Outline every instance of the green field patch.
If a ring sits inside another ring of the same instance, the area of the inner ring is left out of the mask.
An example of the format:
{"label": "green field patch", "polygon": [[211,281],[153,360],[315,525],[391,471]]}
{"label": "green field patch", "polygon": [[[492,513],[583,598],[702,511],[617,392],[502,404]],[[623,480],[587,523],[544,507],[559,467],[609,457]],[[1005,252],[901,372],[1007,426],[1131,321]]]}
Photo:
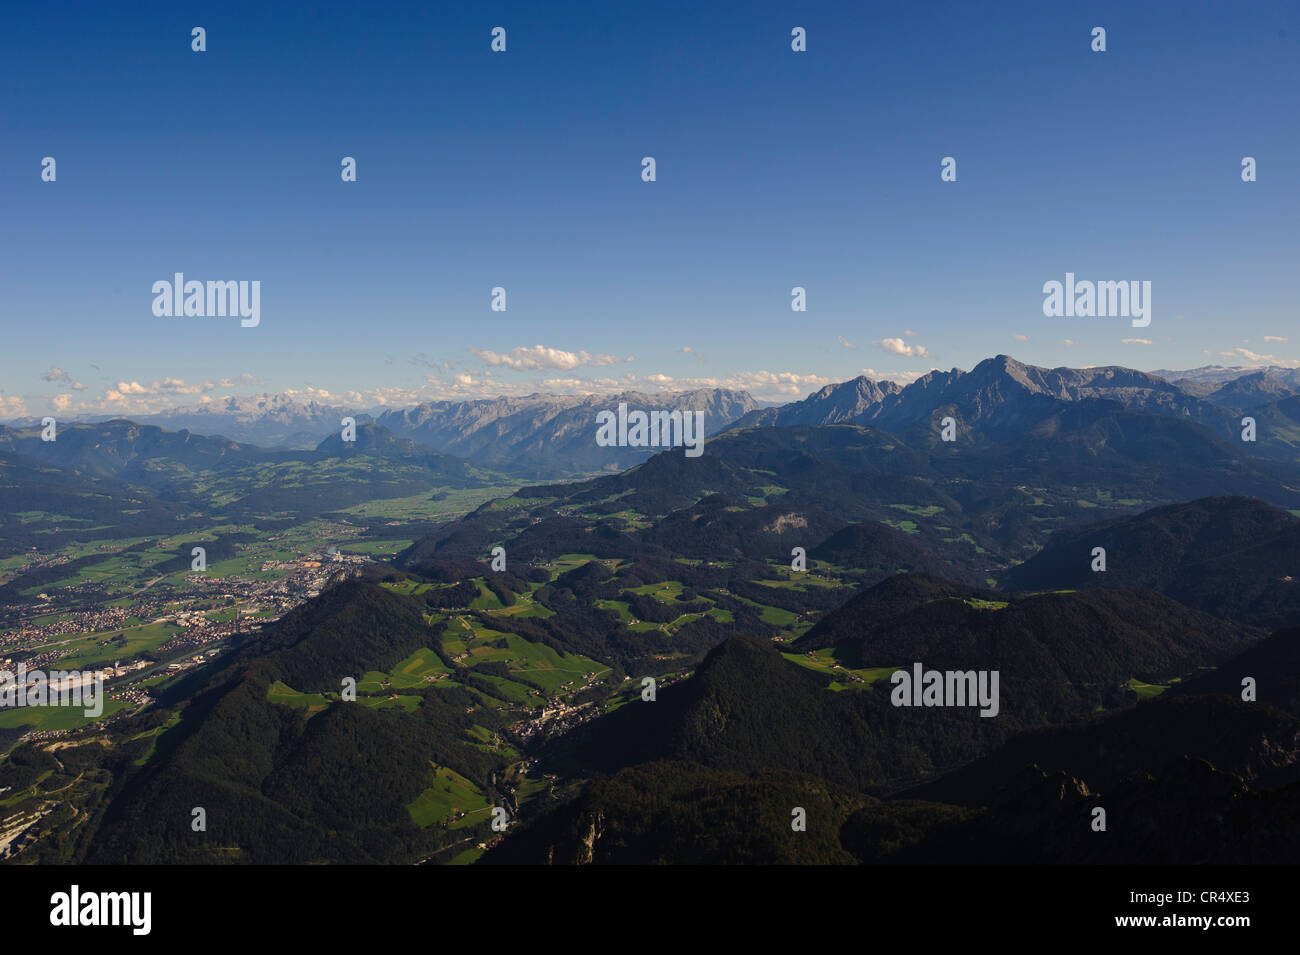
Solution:
{"label": "green field patch", "polygon": [[465,850],[456,855],[445,864],[452,866],[472,865],[476,862],[478,858],[484,854],[484,850],[476,847]]}
{"label": "green field patch", "polygon": [[476,639],[463,642],[444,640],[443,651],[454,656],[453,644],[460,643],[466,658],[458,661],[462,665],[471,667],[479,663],[498,662],[505,664],[509,673],[542,687],[547,694],[555,695],[568,683],[580,685],[588,680],[588,674],[594,674],[593,679],[609,672],[608,668],[585,656],[563,652],[541,643],[535,643],[515,634],[508,634],[475,626]]}
{"label": "green field patch", "polygon": [[465,641],[467,660],[455,661],[470,667],[476,663],[499,661],[508,663],[513,657],[508,643],[511,635],[476,625],[474,629],[474,637]]}
{"label": "green field patch", "polygon": [[383,672],[374,670],[365,672],[357,682],[356,689],[359,694],[375,695],[389,692],[389,675]]}
{"label": "green field patch", "polygon": [[536,705],[539,701],[539,693],[531,688],[512,680],[490,674],[475,671],[475,675],[480,679],[490,682],[500,690],[510,702],[522,704],[532,704]]}
{"label": "green field patch", "polygon": [[431,763],[435,776],[435,782],[407,806],[413,822],[423,828],[446,821],[453,830],[470,825],[490,815],[491,805],[479,787],[452,769]]}
{"label": "green field patch", "polygon": [[601,599],[594,602],[595,606],[615,613],[621,623],[628,624],[633,619],[630,606],[626,601],[609,599]]}
{"label": "green field patch", "polygon": [[810,587],[835,588],[843,586],[842,582],[811,572],[797,572],[784,568],[790,576],[779,580],[762,579],[753,582],[757,584],[775,589],[783,589],[805,591]]}
{"label": "green field patch", "polygon": [[375,695],[386,695],[396,690],[421,689],[450,674],[449,669],[433,649],[422,648],[394,666],[390,673],[374,670],[368,671],[357,681],[358,694]]}
{"label": "green field patch", "polygon": [[554,611],[538,603],[532,597],[532,593],[541,585],[533,583],[529,594],[517,596],[515,604],[494,612],[509,616],[549,618],[556,615]]}
{"label": "green field patch", "polygon": [[418,595],[432,589],[433,585],[416,581],[410,577],[402,580],[382,582],[379,586],[396,593],[406,596]]}
{"label": "green field patch", "polygon": [[396,689],[419,688],[427,685],[439,674],[450,674],[449,670],[436,653],[431,649],[425,648],[417,651],[393,667],[390,677],[390,685]]}
{"label": "green field patch", "polygon": [[464,685],[463,689],[483,708],[495,711],[505,709],[512,705],[509,701],[502,699],[498,696],[489,694],[474,686]]}
{"label": "green field patch", "polygon": [[[947,543],[955,543],[960,542],[970,544],[978,554],[984,554],[988,553],[986,549],[980,546],[969,532],[963,532],[959,536],[953,537],[945,537],[941,539]],[[941,530],[949,530],[949,528],[941,528]],[[1034,518],[1038,521],[1042,518]]]}
{"label": "green field patch", "polygon": [[409,547],[415,541],[409,539],[384,539],[352,542],[339,545],[339,553],[349,554],[370,555],[384,557],[390,557]]}
{"label": "green field patch", "polygon": [[171,623],[150,623],[89,634],[67,643],[68,652],[52,666],[58,669],[87,669],[121,660],[129,660],[145,652],[151,652],[184,629]]}
{"label": "green field patch", "polygon": [[944,512],[944,508],[936,505],[921,506],[906,504],[890,504],[889,506],[906,512],[913,515],[925,517],[932,517]]}
{"label": "green field patch", "polygon": [[552,573],[557,575],[581,566],[587,563],[600,560],[594,554],[564,554],[549,562],[545,565]]}
{"label": "green field patch", "polygon": [[329,705],[329,701],[322,695],[317,693],[310,694],[297,691],[277,679],[268,689],[267,697],[268,701],[294,707],[307,709],[311,713],[318,712],[324,709]]}
{"label": "green field patch", "polygon": [[793,612],[763,604],[758,603],[745,597],[736,596],[737,599],[755,608],[764,622],[780,628],[786,628],[794,625],[798,619],[798,615]]}
{"label": "green field patch", "polygon": [[1135,691],[1139,699],[1149,699],[1159,696],[1169,688],[1169,684],[1162,685],[1145,683],[1132,677],[1128,682],[1128,686]]}
{"label": "green field patch", "polygon": [[810,670],[830,676],[834,679],[829,688],[833,690],[853,689],[872,690],[874,684],[882,680],[888,680],[900,667],[896,666],[882,667],[862,667],[856,657],[856,649],[829,647],[812,653],[782,652],[782,656],[791,662]]}
{"label": "green field patch", "polygon": [[75,730],[97,722],[128,706],[127,702],[104,698],[102,712],[99,716],[87,717],[83,706],[7,706],[0,709],[0,728],[9,729],[25,728],[42,731]]}
{"label": "green field patch", "polygon": [[422,701],[419,696],[411,694],[395,694],[386,696],[358,696],[357,702],[372,709],[389,708],[394,707],[408,711],[416,709],[421,705]]}
{"label": "green field patch", "polygon": [[801,637],[811,629],[815,624],[811,621],[803,621],[787,629],[782,639],[789,643]]}
{"label": "green field patch", "polygon": [[662,625],[671,633],[683,626],[693,621],[704,618],[709,615],[707,612],[691,612],[683,614],[671,621]]}
{"label": "green field patch", "polygon": [[916,522],[910,520],[906,521],[883,520],[882,522],[896,529],[915,535],[919,535],[920,531]]}
{"label": "green field patch", "polygon": [[661,602],[667,603],[675,601],[681,597],[684,588],[681,582],[674,580],[669,580],[629,589],[629,592],[653,597]]}
{"label": "green field patch", "polygon": [[134,681],[134,685],[143,688],[147,688],[159,686],[182,675],[174,671],[164,671],[154,673],[146,678]]}
{"label": "green field patch", "polygon": [[479,591],[479,596],[472,599],[469,605],[469,609],[476,610],[499,610],[505,608],[498,597],[489,589],[484,581],[476,578],[475,583]]}
{"label": "green field patch", "polygon": [[555,694],[567,683],[580,685],[588,680],[598,679],[609,673],[610,669],[585,656],[558,651],[544,644],[529,642],[520,637],[511,637],[511,652],[517,654],[508,664],[510,672],[539,685],[548,693]]}
{"label": "green field patch", "polygon": [[485,727],[478,724],[475,724],[467,730],[467,735],[476,742],[491,744],[494,738],[492,731]]}
{"label": "green field patch", "polygon": [[963,602],[974,609],[995,611],[1003,609],[1008,606],[1008,601],[1002,601],[988,600],[977,598],[966,598]]}

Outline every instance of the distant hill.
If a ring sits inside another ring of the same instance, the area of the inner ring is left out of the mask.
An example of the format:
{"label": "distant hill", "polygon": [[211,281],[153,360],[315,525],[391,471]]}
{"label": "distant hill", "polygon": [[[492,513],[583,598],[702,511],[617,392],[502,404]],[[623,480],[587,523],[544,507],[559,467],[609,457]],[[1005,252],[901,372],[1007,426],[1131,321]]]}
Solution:
{"label": "distant hill", "polygon": [[[82,538],[90,527],[107,538],[168,537],[202,528],[214,518],[264,525],[274,514],[308,516],[345,509],[363,501],[428,494],[434,489],[467,489],[504,485],[510,478],[395,437],[373,424],[358,424],[356,443],[343,443],[337,430],[314,451],[270,450],[233,441],[118,419],[97,423],[72,422],[59,426],[54,441],[42,441],[40,428],[0,427],[0,545],[18,554],[33,548],[44,551]],[[37,581],[28,575],[8,589],[31,589]]]}
{"label": "distant hill", "polygon": [[249,396],[230,396],[192,406],[181,406],[161,412],[131,415],[140,424],[154,425],[171,430],[186,430],[205,435],[223,436],[234,441],[262,446],[289,449],[308,449],[315,446],[323,436],[339,429],[344,416],[354,416],[358,422],[370,420],[370,416],[345,407],[311,400],[304,401],[284,394],[263,393]]}
{"label": "distant hill", "polygon": [[850,523],[829,536],[809,552],[811,558],[850,568],[862,570],[870,577],[888,577],[901,571],[932,574],[960,579],[972,576],[965,564],[949,560],[919,542],[920,535],[907,533],[889,525],[877,522]]}
{"label": "distant hill", "polygon": [[1162,378],[1191,393],[1209,394],[1235,379],[1261,371],[1286,371],[1278,366],[1269,366],[1262,368],[1239,366],[1208,365],[1192,369],[1179,370],[1163,369],[1151,370],[1149,374]]}
{"label": "distant hill", "polygon": [[165,461],[169,467],[181,467],[192,470],[217,467],[236,459],[247,460],[260,457],[260,449],[239,444],[221,437],[209,437],[184,431],[173,431],[124,419],[114,419],[96,424],[69,423],[58,427],[54,441],[43,441],[40,427],[17,429],[0,425],[0,450],[23,455],[32,460],[99,477],[115,477],[147,484],[152,462]]}
{"label": "distant hill", "polygon": [[723,389],[702,389],[688,392],[647,394],[633,392],[583,396],[536,394],[521,398],[507,397],[469,401],[441,401],[425,403],[410,409],[385,412],[376,421],[392,432],[439,451],[462,457],[485,466],[510,470],[541,479],[622,470],[647,459],[660,448],[600,447],[595,443],[598,411],[617,411],[619,403],[626,403],[629,410],[691,410],[703,413],[704,433],[711,436],[759,405],[748,393]]}
{"label": "distant hill", "polygon": [[1205,396],[1208,401],[1231,408],[1248,410],[1300,394],[1300,369],[1270,367],[1235,378]]}
{"label": "distant hill", "polygon": [[[1146,588],[1160,591],[1191,607],[1221,616],[1269,627],[1300,623],[1300,518],[1262,501],[1241,497],[1212,497],[1150,510],[1138,515],[1057,531],[1039,554],[1003,574],[1003,585],[1017,590],[1046,590],[1072,588]],[[1099,546],[1106,550],[1107,571],[1092,572],[1092,549]]]}
{"label": "distant hill", "polygon": [[[0,450],[0,544],[10,557],[33,550],[45,552],[74,540],[85,540],[85,528],[95,528],[107,537],[133,538],[148,534],[171,536],[188,528],[187,507],[177,502],[157,500],[143,490],[112,477],[100,477],[81,471],[32,460],[25,456]],[[49,570],[46,576],[28,576],[28,587],[59,578],[69,570],[67,564]],[[51,516],[45,519],[32,519],[35,515]]]}
{"label": "distant hill", "polygon": [[[440,453],[394,435],[373,422],[357,423],[355,441],[345,443],[338,428],[309,451],[272,450],[183,431],[176,432],[124,419],[95,423],[71,423],[59,427],[55,441],[42,441],[39,428],[17,429],[0,425],[0,451],[15,454],[34,464],[57,467],[78,475],[107,478],[174,493],[182,493],[198,473],[219,474],[235,482],[258,483],[258,469],[289,465],[322,464],[328,460],[363,455],[421,471],[427,481],[450,484],[474,483],[491,472],[469,466],[463,459]],[[372,479],[383,484],[384,475],[372,474]]]}
{"label": "distant hill", "polygon": [[316,453],[324,457],[337,458],[361,455],[416,465],[428,470],[431,478],[440,482],[458,484],[471,480],[477,470],[468,465],[463,459],[433,451],[408,439],[397,437],[380,425],[370,422],[356,425],[354,441],[344,441],[340,431],[332,434],[317,445]]}

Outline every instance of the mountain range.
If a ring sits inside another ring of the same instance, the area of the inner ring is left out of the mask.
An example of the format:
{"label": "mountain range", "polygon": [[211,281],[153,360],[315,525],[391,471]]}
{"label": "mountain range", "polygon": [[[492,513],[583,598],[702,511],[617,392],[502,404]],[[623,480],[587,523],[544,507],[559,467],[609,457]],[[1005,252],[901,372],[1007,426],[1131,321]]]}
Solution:
{"label": "mountain range", "polygon": [[796,403],[753,411],[733,423],[732,430],[749,427],[853,423],[897,433],[938,432],[942,417],[954,417],[958,440],[1000,439],[1019,434],[1047,433],[1062,403],[1073,403],[1096,417],[1106,415],[1105,405],[1115,403],[1125,409],[1193,421],[1230,440],[1240,440],[1242,411],[1249,410],[1258,421],[1254,448],[1259,455],[1292,461],[1300,444],[1300,371],[1274,368],[1244,374],[1200,396],[1160,376],[1117,366],[1047,369],[1022,363],[1004,354],[980,362],[971,370],[932,371],[904,387],[863,377],[827,387]]}
{"label": "mountain range", "polygon": [[[1165,379],[1121,368],[1039,369],[998,355],[967,371],[934,372],[905,387],[858,378],[782,408],[759,409],[742,393],[692,392],[670,399],[720,418],[698,459],[678,448],[619,457],[589,443],[599,399],[457,403],[359,421],[352,442],[331,427],[310,450],[272,450],[124,421],[66,425],[52,444],[32,429],[0,428],[0,477],[23,497],[3,528],[34,543],[90,506],[67,500],[79,488],[102,510],[142,511],[176,537],[184,510],[220,493],[210,524],[258,537],[263,521],[333,515],[359,491],[408,502],[374,515],[404,547],[389,563],[370,562],[200,666],[156,684],[156,704],[85,732],[98,746],[23,742],[0,767],[0,785],[34,803],[56,790],[67,805],[32,852],[56,862],[871,862],[1281,862],[1300,853],[1300,465],[1282,433],[1295,399],[1244,382],[1239,394],[1267,392],[1256,444],[1240,440],[1231,408],[1185,391]],[[1001,676],[995,715],[970,706],[896,706],[892,675],[915,666]],[[404,522],[434,487],[471,488],[508,472],[514,481],[439,525]],[[18,600],[69,573],[67,564],[19,574],[0,595]],[[1110,813],[1113,838],[1099,839],[1089,824],[1096,805]],[[207,807],[210,832],[197,837],[187,826],[193,806]],[[809,813],[806,833],[790,829],[791,806]],[[510,818],[504,837],[487,822],[497,808]],[[943,440],[940,418],[957,419],[957,441]],[[1106,571],[1094,570],[1095,547],[1106,549]],[[611,396],[645,408],[651,395]]]}
{"label": "mountain range", "polygon": [[[864,376],[827,386],[799,401],[765,406],[745,392],[717,388],[673,393],[582,395],[533,394],[521,397],[426,402],[412,407],[358,409],[275,393],[236,397],[131,417],[138,424],[225,438],[240,444],[307,451],[340,429],[344,416],[363,424],[374,421],[396,435],[489,468],[514,472],[526,479],[564,478],[625,469],[646,459],[652,451],[642,448],[600,448],[594,442],[596,412],[616,409],[620,402],[645,410],[695,410],[703,412],[706,435],[739,428],[798,425],[859,424],[897,433],[938,428],[935,417],[954,416],[961,441],[1048,427],[1056,403],[1117,402],[1127,409],[1194,420],[1228,439],[1238,440],[1245,411],[1258,420],[1257,454],[1283,460],[1292,460],[1300,443],[1300,369],[1209,366],[1187,371],[1141,372],[1119,366],[1042,369],[999,354],[969,370],[932,371],[905,386]],[[40,423],[31,418],[13,425],[32,428]],[[91,416],[85,422],[105,422],[112,418]]]}
{"label": "mountain range", "polygon": [[689,410],[701,413],[705,436],[715,434],[759,406],[749,393],[722,389],[702,389],[677,393],[644,394],[635,392],[580,396],[536,394],[525,397],[470,401],[425,403],[410,409],[389,411],[379,415],[376,422],[394,433],[446,453],[457,455],[487,467],[506,468],[536,479],[622,470],[649,458],[657,449],[630,447],[600,447],[595,443],[596,415],[601,410],[617,411],[620,404],[643,411],[666,410]]}

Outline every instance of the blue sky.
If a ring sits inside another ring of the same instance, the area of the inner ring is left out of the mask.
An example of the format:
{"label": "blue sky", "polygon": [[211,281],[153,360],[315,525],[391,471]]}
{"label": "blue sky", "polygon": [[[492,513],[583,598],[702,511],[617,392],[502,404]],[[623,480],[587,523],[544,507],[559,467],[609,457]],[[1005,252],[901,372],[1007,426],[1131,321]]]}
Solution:
{"label": "blue sky", "polygon": [[[1136,4],[829,3],[480,4],[6,3],[0,18],[0,415],[148,410],[233,394],[288,392],[362,405],[514,393],[724,385],[786,401],[860,373],[903,378],[1004,352],[1037,364],[1181,368],[1209,364],[1297,364],[1298,149],[1300,7],[1292,3]],[[1086,279],[1152,281],[1152,324],[1136,330],[1123,318],[1044,318],[1042,284],[1069,271]],[[243,329],[236,318],[156,318],[151,285],[180,271],[189,279],[261,281],[261,325]],[[956,157],[958,182],[940,182],[941,157]],[[808,52],[790,51],[791,27],[807,28]],[[357,158],[358,182],[340,181],[341,157]],[[1241,157],[1257,158],[1258,182],[1241,182]],[[507,28],[507,52],[490,52],[492,27]],[[492,287],[507,288],[507,312],[489,310]],[[190,51],[191,27],[207,29],[207,52]],[[789,310],[794,285],[807,288],[808,311]],[[1107,29],[1107,53],[1091,52],[1092,27]],[[57,182],[40,181],[42,157],[57,159]],[[645,155],[657,159],[657,182],[640,181]]]}

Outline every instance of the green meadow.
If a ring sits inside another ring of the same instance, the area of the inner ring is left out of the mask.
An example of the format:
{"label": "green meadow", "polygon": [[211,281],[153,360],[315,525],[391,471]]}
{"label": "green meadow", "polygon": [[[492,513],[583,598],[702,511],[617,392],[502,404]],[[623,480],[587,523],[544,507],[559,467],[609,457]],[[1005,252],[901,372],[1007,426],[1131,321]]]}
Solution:
{"label": "green meadow", "polygon": [[[477,786],[454,770],[431,763],[435,774],[435,782],[406,807],[415,825],[426,827],[451,819],[450,828],[459,829],[490,818],[491,805]],[[464,817],[452,819],[458,813],[464,813]]]}

